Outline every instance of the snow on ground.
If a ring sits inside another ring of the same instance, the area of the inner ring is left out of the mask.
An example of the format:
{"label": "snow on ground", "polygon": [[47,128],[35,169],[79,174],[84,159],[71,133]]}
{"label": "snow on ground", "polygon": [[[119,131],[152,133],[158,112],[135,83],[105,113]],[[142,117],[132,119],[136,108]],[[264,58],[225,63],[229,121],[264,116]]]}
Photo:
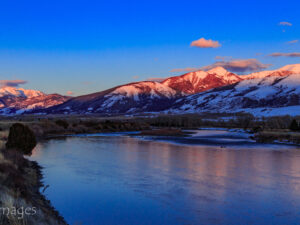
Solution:
{"label": "snow on ground", "polygon": [[290,71],[294,73],[299,73],[300,75],[300,64],[290,64],[292,65],[287,65],[279,69],[279,70],[284,71]]}
{"label": "snow on ground", "polygon": [[139,101],[139,95],[144,94],[149,94],[153,97],[158,97],[156,96],[162,95],[169,98],[174,97],[176,93],[176,91],[169,87],[163,84],[156,82],[152,82],[148,81],[150,82],[142,82],[131,84],[125,85],[115,89],[114,91],[107,95],[105,96],[107,97],[121,95],[128,97],[133,97],[135,101]]}
{"label": "snow on ground", "polygon": [[[250,113],[256,116],[283,116],[285,115],[296,116],[300,115],[300,105],[296,105],[298,106],[290,106],[274,108],[258,108],[246,109],[242,109],[241,111]],[[235,110],[236,112],[239,110]]]}
{"label": "snow on ground", "polygon": [[2,87],[4,88],[0,88],[0,96],[3,97],[1,96],[11,95],[17,97],[28,97],[28,98],[40,96],[45,95],[43,92],[34,90],[27,90],[22,88],[10,87]]}

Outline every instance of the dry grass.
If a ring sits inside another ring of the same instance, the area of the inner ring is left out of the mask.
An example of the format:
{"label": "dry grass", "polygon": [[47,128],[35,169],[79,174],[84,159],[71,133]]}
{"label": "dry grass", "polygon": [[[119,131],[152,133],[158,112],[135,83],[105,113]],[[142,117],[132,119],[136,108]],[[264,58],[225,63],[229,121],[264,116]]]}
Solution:
{"label": "dry grass", "polygon": [[0,150],[5,148],[5,144],[7,140],[9,132],[8,130],[3,130],[5,131],[0,131]]}
{"label": "dry grass", "polygon": [[[32,162],[24,158],[21,154],[16,151],[11,150],[9,151],[2,150],[0,153],[0,193],[1,191],[0,200],[0,224],[18,225],[49,224],[65,224],[64,220],[59,215],[45,198],[40,194],[39,190],[42,185],[41,181],[42,177],[39,166],[34,162]],[[32,209],[34,206],[37,210],[35,215],[20,215],[21,211],[27,208]],[[2,209],[9,209],[11,213],[3,213]],[[14,209],[19,209],[18,213],[12,213]]]}
{"label": "dry grass", "polygon": [[[1,210],[0,215],[0,224],[17,225],[58,225],[62,224],[63,223],[59,223],[56,219],[49,217],[49,215],[45,215],[45,214],[42,210],[38,209],[32,205],[27,201],[21,198],[17,198],[9,193],[9,191],[2,190],[2,193],[0,197],[1,207],[4,210]],[[35,215],[30,215],[27,213],[25,213],[25,210],[29,211]],[[33,208],[36,211],[32,211]]]}
{"label": "dry grass", "polygon": [[283,142],[287,142],[296,144],[300,144],[300,133],[294,132],[290,132],[287,130],[285,131],[264,131],[257,133],[254,137],[258,142],[267,143],[271,143],[275,141]]}

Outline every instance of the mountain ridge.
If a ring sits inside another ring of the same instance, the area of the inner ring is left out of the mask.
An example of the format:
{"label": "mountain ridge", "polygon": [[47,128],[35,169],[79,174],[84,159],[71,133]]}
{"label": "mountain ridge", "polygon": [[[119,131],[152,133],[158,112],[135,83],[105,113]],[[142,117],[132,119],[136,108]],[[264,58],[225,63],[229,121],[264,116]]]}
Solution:
{"label": "mountain ridge", "polygon": [[26,112],[28,113],[34,111],[38,109],[43,109],[54,106],[54,105],[61,104],[70,98],[70,97],[57,94],[46,94],[40,91],[28,89],[19,88],[15,87],[2,87],[0,90],[0,114],[5,115],[9,115],[22,114]]}
{"label": "mountain ridge", "polygon": [[170,77],[162,81],[161,83],[166,85],[176,90],[178,90],[186,94],[193,94],[217,87],[231,84],[241,80],[239,76],[226,70],[222,67],[218,67],[207,71],[200,70],[191,72],[178,76]]}
{"label": "mountain ridge", "polygon": [[279,70],[281,71],[270,71],[271,74],[267,74],[249,79],[245,79],[233,85],[219,88],[213,89],[177,100],[171,108],[165,111],[171,113],[194,113],[207,112],[232,113],[239,112],[252,113],[256,115],[286,115],[284,114],[296,115],[300,114],[300,73],[296,72]]}
{"label": "mountain ridge", "polygon": [[[291,64],[275,70],[257,72],[246,75],[238,75],[228,71],[222,67],[217,67],[207,71],[200,70],[183,74],[178,76],[169,77],[159,82],[151,81],[145,81],[135,82],[117,86],[103,91],[71,98],[66,96],[57,95],[47,95],[42,92],[38,91],[13,88],[0,89],[0,113],[7,115],[12,114],[32,113],[55,114],[90,114],[94,113],[105,114],[130,114],[148,112],[165,112],[182,113],[195,111],[200,112],[204,110],[213,111],[222,111],[226,112],[232,110],[239,111],[243,111],[247,105],[252,109],[260,107],[282,107],[300,105],[298,89],[298,80],[300,77],[294,75],[300,73],[300,64]],[[212,99],[212,94],[223,96],[224,104],[209,105],[206,99]],[[240,108],[232,103],[232,99],[241,104]],[[288,80],[294,77],[293,82],[284,83],[284,80]],[[201,99],[201,95],[207,98],[198,101],[194,100],[197,98]],[[230,94],[231,98],[227,97],[225,99],[224,93]],[[188,110],[183,106],[189,104],[191,108]],[[255,96],[255,93],[260,91],[259,96]],[[240,98],[236,98],[236,96],[244,96]],[[226,104],[231,105],[228,109]],[[289,102],[286,105],[284,101]]]}

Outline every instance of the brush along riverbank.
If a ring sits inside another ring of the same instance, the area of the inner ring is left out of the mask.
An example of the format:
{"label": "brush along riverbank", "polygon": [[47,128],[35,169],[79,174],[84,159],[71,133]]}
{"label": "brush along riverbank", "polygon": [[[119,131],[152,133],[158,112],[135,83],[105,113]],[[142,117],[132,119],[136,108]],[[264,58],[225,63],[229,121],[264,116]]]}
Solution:
{"label": "brush along riverbank", "polygon": [[[12,136],[6,131],[2,131],[0,137],[1,137],[0,162],[0,224],[7,225],[63,225],[67,224],[65,221],[40,191],[43,187],[43,181],[42,168],[35,162],[28,160],[18,148],[14,148],[14,142],[12,141],[8,144],[7,140],[16,136]],[[22,129],[23,135],[19,136],[16,143],[21,144],[24,137],[24,131]],[[29,136],[23,140],[30,144]],[[10,146],[11,144],[12,148],[6,148],[6,146]],[[20,124],[16,127],[23,127]]]}

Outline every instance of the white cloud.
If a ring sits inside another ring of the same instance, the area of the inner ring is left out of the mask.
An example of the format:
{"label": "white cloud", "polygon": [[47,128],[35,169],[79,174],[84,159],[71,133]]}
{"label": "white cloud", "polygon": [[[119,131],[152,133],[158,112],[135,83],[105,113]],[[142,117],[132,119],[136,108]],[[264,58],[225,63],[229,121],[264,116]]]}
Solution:
{"label": "white cloud", "polygon": [[193,41],[190,46],[194,47],[205,48],[217,48],[221,46],[221,45],[218,41],[214,41],[210,39],[208,40],[207,40],[204,38],[200,38],[200,39]]}
{"label": "white cloud", "polygon": [[20,85],[25,84],[28,82],[24,80],[0,80],[0,87],[18,87]]}
{"label": "white cloud", "polygon": [[282,53],[276,52],[278,53],[273,53],[268,56],[275,57],[300,57],[300,52],[286,53]]}
{"label": "white cloud", "polygon": [[167,78],[148,78],[147,81],[157,82],[161,82],[165,80]]}
{"label": "white cloud", "polygon": [[299,40],[293,40],[286,43],[290,44],[295,44],[299,42]]}
{"label": "white cloud", "polygon": [[173,69],[169,72],[190,72],[194,71],[199,70],[199,68],[187,67],[188,68],[183,68]]}
{"label": "white cloud", "polygon": [[74,92],[71,91],[67,91],[66,94],[69,95],[74,95]]}
{"label": "white cloud", "polygon": [[201,69],[204,70],[209,70],[216,67],[222,67],[232,72],[242,72],[251,71],[249,72],[259,71],[267,68],[272,65],[270,64],[264,64],[260,62],[256,59],[238,59],[240,60],[222,61],[218,61],[211,65],[202,67]]}
{"label": "white cloud", "polygon": [[280,22],[279,25],[282,26],[292,26],[292,23],[288,22]]}

